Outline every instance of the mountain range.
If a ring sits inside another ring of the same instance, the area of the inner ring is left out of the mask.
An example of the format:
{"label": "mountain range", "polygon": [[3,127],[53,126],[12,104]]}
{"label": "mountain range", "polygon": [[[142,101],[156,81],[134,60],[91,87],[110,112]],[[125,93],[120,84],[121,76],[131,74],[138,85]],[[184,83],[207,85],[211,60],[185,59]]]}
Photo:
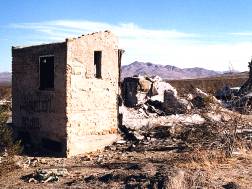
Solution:
{"label": "mountain range", "polygon": [[11,73],[9,72],[0,72],[0,84],[3,85],[9,85],[11,82]]}
{"label": "mountain range", "polygon": [[202,68],[198,67],[190,68],[179,68],[174,66],[168,65],[161,65],[148,62],[146,62],[148,63],[136,61],[128,65],[123,65],[121,69],[122,69],[121,77],[123,78],[135,75],[140,75],[153,76],[157,75],[164,79],[168,79],[172,80],[179,79],[188,79],[199,78],[215,76],[221,74],[222,72],[215,71]]}
{"label": "mountain range", "polygon": [[[198,67],[190,68],[180,68],[175,66],[167,65],[161,65],[148,62],[142,62],[136,61],[128,65],[123,65],[121,68],[121,78],[130,77],[135,75],[154,76],[158,75],[159,76],[164,79],[172,80],[183,79],[187,79],[200,78],[216,76],[217,76],[223,73],[221,72],[215,71],[202,68]],[[9,72],[1,72],[0,75],[0,84],[10,84],[11,82],[11,73]]]}

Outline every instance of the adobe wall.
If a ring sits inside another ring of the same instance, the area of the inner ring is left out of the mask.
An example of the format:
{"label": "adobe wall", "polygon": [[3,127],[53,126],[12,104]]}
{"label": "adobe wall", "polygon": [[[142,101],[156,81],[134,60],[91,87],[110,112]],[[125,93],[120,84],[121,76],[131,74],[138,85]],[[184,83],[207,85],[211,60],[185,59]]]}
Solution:
{"label": "adobe wall", "polygon": [[[43,45],[20,48],[18,47],[12,49],[12,54],[13,58],[12,63],[12,93],[13,103],[12,107],[14,127],[20,132],[25,135],[25,140],[28,140],[27,133],[29,133],[32,141],[37,143],[41,142],[41,139],[49,139],[60,142],[62,145],[63,151],[65,151],[66,141],[66,76],[66,42],[62,43],[58,43]],[[39,57],[44,55],[54,55],[54,90],[50,91],[42,90],[39,89]]]}
{"label": "adobe wall", "polygon": [[[67,40],[67,105],[66,109],[67,113],[67,129],[68,139],[67,143],[68,149],[68,156],[74,155],[85,152],[93,151],[103,147],[111,142],[117,137],[118,115],[117,97],[118,93],[119,68],[118,63],[118,53],[117,38],[110,32],[105,31],[79,37],[79,38]],[[94,53],[97,50],[102,52],[102,79],[95,78]]]}

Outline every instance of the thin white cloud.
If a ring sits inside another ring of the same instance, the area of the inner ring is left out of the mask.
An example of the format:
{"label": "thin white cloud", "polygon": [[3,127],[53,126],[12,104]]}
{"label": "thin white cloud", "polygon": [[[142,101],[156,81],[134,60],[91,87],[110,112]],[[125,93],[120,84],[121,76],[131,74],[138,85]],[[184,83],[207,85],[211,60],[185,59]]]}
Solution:
{"label": "thin white cloud", "polygon": [[115,25],[100,22],[82,21],[60,20],[56,20],[54,21],[43,22],[37,23],[28,23],[10,24],[10,27],[14,28],[23,29],[28,29],[40,32],[57,34],[63,32],[69,35],[70,34],[93,32],[99,30],[111,30],[115,33],[120,37],[135,38],[141,37],[148,38],[180,38],[195,37],[195,35],[174,30],[161,30],[145,29],[140,27],[133,23],[122,23]]}
{"label": "thin white cloud", "polygon": [[[119,37],[120,46],[126,50],[126,52],[123,57],[123,64],[127,64],[137,60],[140,61],[153,62],[159,64],[168,64],[180,67],[202,67],[217,70],[227,70],[231,63],[234,69],[241,70],[247,70],[247,64],[248,60],[251,56],[252,42],[242,42],[230,43],[219,42],[211,43],[206,35],[183,32],[171,29],[149,29],[141,27],[133,23],[127,23],[111,24],[103,22],[96,22],[84,20],[53,20],[53,21],[30,23],[23,23],[11,24],[10,27],[12,28],[29,30],[39,35],[38,39],[31,39],[42,41],[43,39],[47,42],[50,41],[61,41],[68,37],[71,37],[96,31],[110,30]],[[232,33],[232,35],[251,35],[252,37],[252,33]]]}
{"label": "thin white cloud", "polygon": [[230,35],[239,36],[248,36],[246,37],[252,36],[252,32],[233,32],[235,33],[230,33]]}

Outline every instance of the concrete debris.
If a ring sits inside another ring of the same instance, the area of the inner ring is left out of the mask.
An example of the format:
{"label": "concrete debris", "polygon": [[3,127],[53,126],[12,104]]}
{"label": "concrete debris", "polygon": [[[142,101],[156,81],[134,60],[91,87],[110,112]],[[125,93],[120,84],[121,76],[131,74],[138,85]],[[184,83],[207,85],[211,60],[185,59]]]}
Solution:
{"label": "concrete debris", "polygon": [[0,100],[0,106],[2,106],[6,105],[11,104],[11,101],[3,99],[4,100]]}
{"label": "concrete debris", "polygon": [[206,93],[205,93],[198,89],[199,94],[198,92],[192,99],[191,102],[193,106],[194,107],[200,109],[206,108],[209,109],[216,109],[216,107],[219,107],[223,106],[221,101],[219,100],[215,97]]}
{"label": "concrete debris", "polygon": [[[122,92],[124,104],[127,107],[133,107],[138,109],[138,113],[143,115],[145,117],[149,117],[151,113],[161,116],[168,114],[179,113],[184,113],[186,109],[189,109],[185,103],[189,104],[182,100],[178,99],[176,89],[172,87],[169,83],[163,82],[161,78],[157,76],[153,78],[138,76],[140,77],[133,77],[125,78],[123,84]],[[171,101],[174,104],[170,104]]]}
{"label": "concrete debris", "polygon": [[68,175],[68,173],[67,169],[63,168],[60,168],[56,169],[37,169],[34,173],[27,175],[21,178],[27,182],[32,182],[39,183],[37,182],[44,183],[51,182],[55,182],[59,180],[59,177],[62,177]]}
{"label": "concrete debris", "polygon": [[25,169],[33,167],[38,167],[42,164],[47,164],[48,162],[47,160],[43,158],[33,157],[27,157],[27,158],[21,161],[17,161],[16,164],[19,167]]}
{"label": "concrete debris", "polygon": [[149,116],[149,113],[155,113],[160,116],[165,115],[163,104],[163,103],[157,100],[154,100],[154,101],[150,99],[147,101],[146,102],[144,108],[145,109],[145,113]]}
{"label": "concrete debris", "polygon": [[126,140],[131,141],[139,141],[139,140],[135,135],[134,130],[126,127],[127,126],[121,125],[120,124],[119,129]]}
{"label": "concrete debris", "polygon": [[81,161],[91,161],[92,159],[92,157],[88,154],[85,155],[81,157]]}
{"label": "concrete debris", "polygon": [[191,102],[192,102],[193,106],[200,109],[203,108],[207,107],[206,106],[206,104],[204,98],[205,97],[199,96],[197,96],[193,98]]}
{"label": "concrete debris", "polygon": [[221,101],[216,98],[215,96],[211,95],[208,94],[200,89],[196,88],[194,93],[194,97],[199,97],[203,99],[208,100],[210,103],[221,104]]}
{"label": "concrete debris", "polygon": [[123,144],[127,142],[124,140],[119,140],[115,142],[118,144]]}
{"label": "concrete debris", "polygon": [[247,81],[241,86],[238,92],[239,97],[240,96],[243,96],[251,92],[252,88],[252,58],[250,62],[248,62],[249,72],[249,77]]}
{"label": "concrete debris", "polygon": [[201,90],[202,89],[196,88],[195,91],[195,95],[198,96],[205,98],[203,97],[208,97],[209,95]]}
{"label": "concrete debris", "polygon": [[145,78],[140,76],[139,78],[139,82],[140,90],[143,92],[148,92],[150,90],[152,83],[153,82],[147,79],[145,79]]}
{"label": "concrete debris", "polygon": [[[225,133],[230,133],[229,129],[234,127],[232,126],[237,124],[237,131],[244,127],[244,121],[240,114],[232,111],[226,108],[227,103],[219,100],[215,97],[197,88],[193,88],[190,93],[181,97],[177,95],[176,89],[166,89],[168,85],[160,88],[156,87],[162,82],[160,78],[133,77],[135,78],[126,78],[123,90],[123,98],[124,104],[119,109],[120,114],[123,115],[121,123],[120,130],[124,139],[121,143],[119,140],[116,144],[120,146],[126,146],[129,151],[161,149],[174,150],[183,150],[189,148],[185,146],[174,145],[170,140],[174,140],[180,133],[183,140],[187,140],[188,136],[195,138],[194,133],[201,136],[207,127],[209,130],[209,137],[212,131],[217,136],[214,144],[219,143],[222,147],[221,140],[228,140],[232,141],[232,136],[227,136]],[[252,105],[250,100],[252,96],[252,92],[239,98],[239,101],[232,101],[231,105],[232,107],[240,105],[242,108],[247,107]],[[237,137],[241,137],[249,142],[252,138],[252,134],[249,132],[237,133]],[[169,142],[166,144],[156,142],[157,138],[165,138]],[[216,126],[219,127],[224,128],[225,132],[223,133],[214,130]],[[203,143],[210,139],[199,137]],[[162,95],[163,99],[160,98],[160,91],[164,93]],[[139,148],[139,144],[145,145]],[[233,153],[228,151],[227,154],[231,154]],[[199,133],[198,129],[203,129]],[[164,86],[163,84],[159,86]]]}
{"label": "concrete debris", "polygon": [[141,140],[145,139],[145,136],[141,135],[139,132],[135,131],[133,133],[136,139],[140,141]]}
{"label": "concrete debris", "polygon": [[225,85],[222,89],[218,90],[215,95],[218,99],[225,100],[229,100],[233,99],[238,96],[238,93],[240,89],[240,87],[232,87],[232,88],[227,85]]}
{"label": "concrete debris", "polygon": [[252,140],[252,129],[237,129],[237,133],[240,135],[244,138],[248,140]]}
{"label": "concrete debris", "polygon": [[224,113],[223,112],[217,113],[213,111],[211,112],[207,112],[205,115],[208,119],[209,120],[213,122],[226,122],[230,120],[231,118],[231,117]]}
{"label": "concrete debris", "polygon": [[227,108],[234,111],[238,111],[239,113],[246,114],[251,114],[252,110],[252,59],[248,66],[249,68],[249,77],[247,81],[240,87],[228,88],[230,87],[226,86],[216,94],[217,97],[223,100],[224,103]]}
{"label": "concrete debris", "polygon": [[252,108],[252,93],[249,93],[243,96],[240,96],[230,101],[227,101],[226,103],[226,107],[234,111],[237,111],[243,114],[251,114]]}
{"label": "concrete debris", "polygon": [[131,129],[136,130],[140,129],[140,128],[148,126],[148,127],[152,127],[156,125],[162,125],[170,127],[170,126],[175,125],[181,124],[190,125],[203,123],[205,120],[202,116],[196,113],[184,114],[176,114],[170,115],[160,116],[157,114],[153,113],[149,113],[149,118],[144,115],[139,113],[139,111],[131,108],[125,108],[125,107],[121,109],[121,112],[123,112],[123,117],[122,124]]}
{"label": "concrete debris", "polygon": [[150,96],[152,100],[157,100],[162,102],[164,99],[164,92],[168,90],[173,92],[173,94],[176,98],[177,96],[177,90],[168,83],[163,81],[157,81],[153,83],[153,85],[157,92],[156,94]]}
{"label": "concrete debris", "polygon": [[153,101],[158,101],[163,102],[164,98],[164,91],[167,90],[173,91],[174,95],[177,96],[177,92],[175,88],[172,87],[169,83],[162,81],[162,79],[161,78],[157,76],[153,78],[140,76],[138,77],[132,77],[124,78],[124,80],[122,86],[122,93],[124,104],[125,106],[130,107],[135,107],[139,105],[139,104],[143,104],[147,101],[151,99]]}
{"label": "concrete debris", "polygon": [[[143,144],[146,145],[140,149],[142,150],[163,149],[167,149],[171,150],[176,149],[182,150],[188,148],[175,145],[172,142],[164,145],[156,142],[157,138],[166,138],[167,141],[172,140],[182,133],[181,137],[187,140],[188,136],[195,138],[194,133],[201,136],[205,128],[208,128],[211,136],[210,132],[216,132],[216,143],[220,142],[220,136],[225,141],[227,137],[225,133],[217,133],[220,131],[214,131],[215,128],[210,127],[214,125],[219,125],[216,127],[228,127],[227,130],[236,124],[238,129],[242,128],[244,123],[238,113],[225,108],[223,103],[215,97],[197,88],[192,88],[189,94],[180,97],[175,89],[169,85],[163,84],[161,79],[157,77],[153,79],[145,77],[134,77],[132,78],[125,78],[123,86],[124,96],[123,98],[125,106],[120,106],[120,112],[123,116],[122,123],[120,130],[124,138],[123,142],[118,141],[116,144],[121,145],[128,145],[127,149],[131,151],[134,150],[140,150],[139,144]],[[249,93],[242,98],[240,98],[239,104],[242,104],[242,107],[252,104],[249,100],[242,100],[245,99],[251,99],[252,95]],[[251,139],[251,133],[248,132],[237,133],[244,138]],[[201,138],[203,143],[207,139]],[[199,133],[198,129],[203,129]],[[151,144],[155,146],[147,147]]]}
{"label": "concrete debris", "polygon": [[166,114],[182,114],[186,113],[187,110],[191,109],[191,105],[190,104],[187,100],[183,99],[178,99],[174,93],[173,91],[169,90],[165,90],[164,93],[164,99],[163,108]]}
{"label": "concrete debris", "polygon": [[194,98],[192,94],[190,93],[188,93],[186,97],[186,100],[190,101]]}
{"label": "concrete debris", "polygon": [[[128,109],[124,109],[125,113],[123,118],[122,127],[124,129],[120,129],[125,137],[125,139],[132,141],[138,141],[143,139],[145,134],[142,134],[142,130],[144,133],[149,130],[153,129],[154,127],[161,126],[172,130],[174,126],[175,127],[179,125],[188,125],[203,124],[206,120],[205,118],[198,114],[177,114],[166,116],[156,116],[156,117],[151,114],[150,113],[150,117],[141,117],[141,115],[137,114],[137,110]],[[140,138],[138,134],[142,135]],[[148,137],[147,135],[146,138]]]}
{"label": "concrete debris", "polygon": [[139,87],[139,78],[135,78],[134,77],[130,78],[125,78],[122,85],[122,93],[124,104],[125,106],[129,107],[133,107],[137,105],[139,101],[139,98],[138,100],[137,95]]}
{"label": "concrete debris", "polygon": [[[137,109],[139,117],[143,117],[147,118],[153,116],[150,114],[154,114],[157,116],[162,116],[176,114],[184,114],[188,113],[194,109],[201,109],[205,108],[212,109],[223,104],[219,101],[215,97],[208,94],[197,88],[193,88],[190,94],[183,98],[178,96],[177,90],[168,83],[163,81],[160,77],[154,77],[152,78],[140,76],[137,77],[129,77],[124,79],[122,87],[122,93],[124,105],[127,107]],[[122,113],[125,114],[125,112]]]}
{"label": "concrete debris", "polygon": [[170,124],[173,125],[181,124],[186,125],[202,124],[206,121],[205,120],[201,115],[197,114],[189,114],[187,115],[171,115],[170,118],[171,120]]}
{"label": "concrete debris", "polygon": [[5,162],[6,160],[6,158],[7,160],[9,155],[6,148],[4,151],[4,153],[3,151],[0,155],[0,164]]}
{"label": "concrete debris", "polygon": [[208,112],[204,114],[180,114],[168,116],[162,116],[151,119],[151,118],[146,119],[144,124],[141,119],[135,119],[130,123],[137,123],[137,126],[133,127],[133,125],[129,123],[125,126],[122,127],[121,132],[124,138],[124,142],[117,142],[116,145],[117,145],[116,149],[120,149],[123,151],[164,151],[162,150],[179,152],[192,150],[193,145],[209,148],[213,148],[213,147],[226,149],[225,145],[228,145],[232,140],[234,125],[237,125],[237,138],[242,138],[244,143],[250,144],[252,139],[252,134],[251,127],[247,129],[243,129],[244,125],[248,126],[248,123],[237,115],[233,114],[228,117],[228,113],[224,111],[218,113],[214,112]]}
{"label": "concrete debris", "polygon": [[26,162],[24,163],[23,167],[26,168],[31,167],[29,166],[36,167],[38,165],[39,161],[37,158],[28,158]]}

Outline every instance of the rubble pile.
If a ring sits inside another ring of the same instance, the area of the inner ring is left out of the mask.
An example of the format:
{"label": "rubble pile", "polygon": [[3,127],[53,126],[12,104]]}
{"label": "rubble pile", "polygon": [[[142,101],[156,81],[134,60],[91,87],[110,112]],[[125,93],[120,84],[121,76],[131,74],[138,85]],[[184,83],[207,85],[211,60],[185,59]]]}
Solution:
{"label": "rubble pile", "polygon": [[180,99],[176,97],[173,91],[169,90],[165,90],[164,93],[164,97],[163,108],[166,114],[183,114],[187,112],[187,110],[189,110],[191,109],[191,105],[188,101],[184,99]]}
{"label": "rubble pile", "polygon": [[217,91],[216,96],[210,95],[201,90],[197,88],[193,88],[187,91],[189,93],[183,96],[178,96],[177,90],[168,83],[164,81],[158,76],[152,78],[148,77],[139,76],[137,77],[129,77],[124,79],[122,87],[122,94],[123,102],[125,106],[124,110],[128,108],[132,108],[132,110],[126,110],[134,113],[134,117],[142,118],[146,118],[164,116],[182,114],[191,114],[196,113],[200,110],[215,111],[219,109],[235,111],[244,114],[251,114],[252,110],[252,92],[248,89],[252,88],[252,79],[250,79],[246,82],[240,88],[238,87],[230,88],[229,86],[225,86],[222,90]]}
{"label": "rubble pile", "polygon": [[[224,106],[230,110],[239,112],[243,114],[251,114],[252,108],[252,93],[249,89],[247,92],[244,88],[237,87],[231,88],[227,86],[224,87],[224,88],[216,92],[216,97],[221,100],[222,100]],[[245,85],[247,83],[246,81]]]}
{"label": "rubble pile", "polygon": [[225,100],[225,101],[234,99],[237,95],[238,96],[240,88],[241,87],[230,87],[227,85],[225,85],[222,89],[218,90],[215,95],[218,99]]}
{"label": "rubble pile", "polygon": [[144,114],[149,117],[149,113],[154,113],[158,116],[170,115],[175,114],[185,114],[189,112],[194,109],[200,109],[208,107],[217,106],[221,105],[221,102],[214,97],[208,94],[197,88],[195,88],[188,93],[186,97],[179,97],[176,89],[169,84],[161,79],[160,77],[156,76],[152,78],[140,76],[138,77],[129,77],[124,79],[122,86],[122,96],[124,105],[129,108],[133,108],[138,110]]}
{"label": "rubble pile", "polygon": [[252,110],[252,59],[248,66],[249,68],[249,77],[245,83],[240,87],[232,87],[232,88],[226,85],[220,90],[216,92],[216,96],[217,98],[222,100],[225,107],[233,111],[237,111],[243,114],[251,114]]}
{"label": "rubble pile", "polygon": [[175,97],[177,97],[177,93],[176,89],[172,87],[169,83],[164,82],[161,78],[157,76],[153,78],[152,78],[140,76],[138,77],[129,77],[124,79],[122,86],[122,95],[125,107],[135,107],[143,104],[150,100],[153,101],[158,101],[163,102],[164,100],[164,91],[167,90],[172,91]]}
{"label": "rubble pile", "polygon": [[251,138],[249,132],[252,124],[238,113],[230,110],[225,107],[222,101],[213,96],[208,94],[197,88],[190,89],[190,92],[182,97],[178,96],[176,89],[158,77],[151,78],[145,77],[135,77],[131,78],[126,78],[123,83],[123,101],[125,106],[120,106],[120,112],[123,116],[122,124],[120,128],[125,140],[124,147],[128,140],[130,144],[134,143],[134,145],[127,146],[127,149],[133,149],[137,151],[141,150],[168,149],[172,150],[177,149],[190,149],[190,147],[199,145],[208,148],[214,147],[226,148],[227,143],[231,143],[235,138],[239,137],[247,141],[251,142]]}

